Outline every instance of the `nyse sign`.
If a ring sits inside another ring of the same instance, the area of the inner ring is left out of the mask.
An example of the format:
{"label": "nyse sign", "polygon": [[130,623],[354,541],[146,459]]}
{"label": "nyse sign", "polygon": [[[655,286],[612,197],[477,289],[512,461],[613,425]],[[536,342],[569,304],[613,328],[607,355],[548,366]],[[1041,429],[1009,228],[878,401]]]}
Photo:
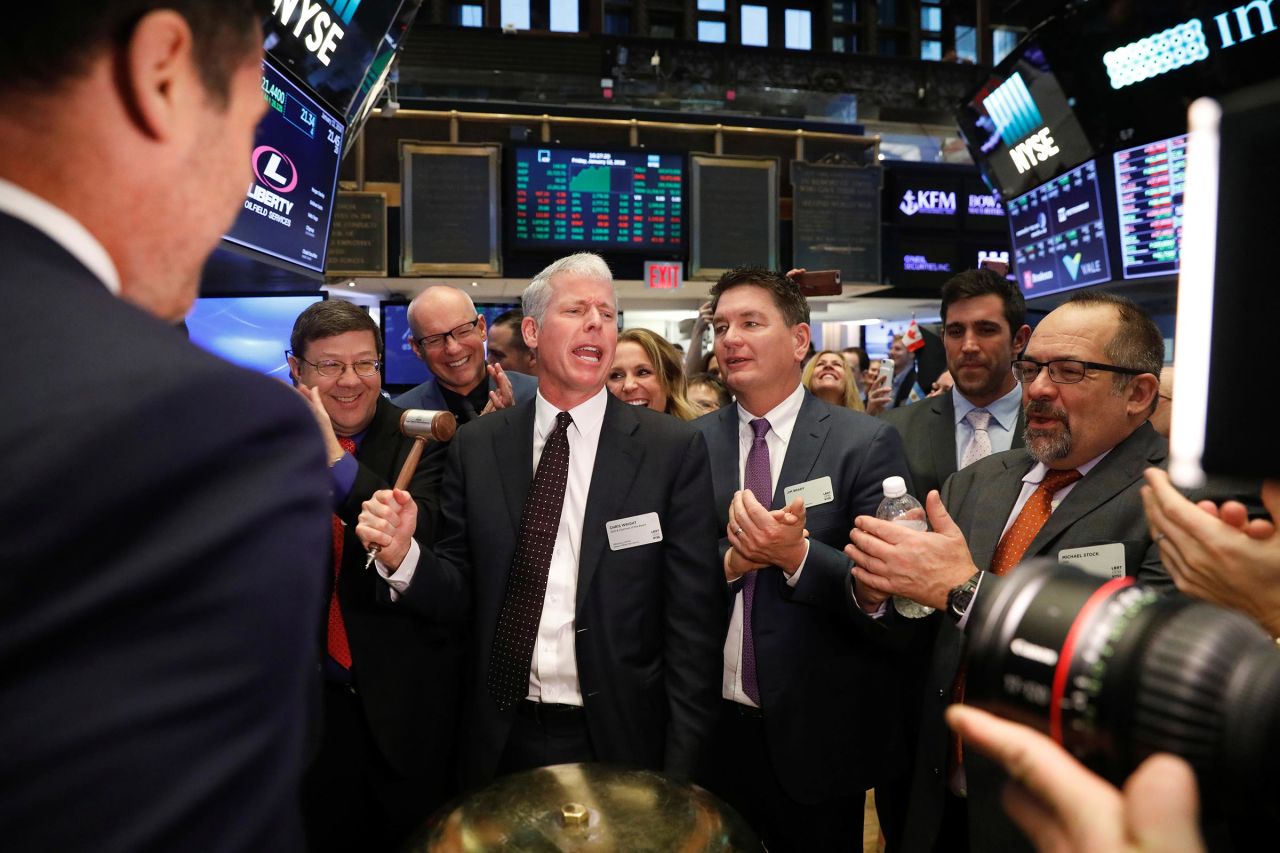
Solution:
{"label": "nyse sign", "polygon": [[1037,131],[1027,138],[1009,149],[1009,154],[1020,175],[1033,168],[1036,164],[1045,162],[1060,152],[1051,134],[1050,129],[1046,126]]}
{"label": "nyse sign", "polygon": [[291,35],[302,41],[307,50],[311,52],[321,64],[328,66],[345,33],[339,22],[348,24],[356,9],[360,4],[360,0],[333,0],[333,11],[317,0],[274,0],[272,13],[283,26],[290,28]]}

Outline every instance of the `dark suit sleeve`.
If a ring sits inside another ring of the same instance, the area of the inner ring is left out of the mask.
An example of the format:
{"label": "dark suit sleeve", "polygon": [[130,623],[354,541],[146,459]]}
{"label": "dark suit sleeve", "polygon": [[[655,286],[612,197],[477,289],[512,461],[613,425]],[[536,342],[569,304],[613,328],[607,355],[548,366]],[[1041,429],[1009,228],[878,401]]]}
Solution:
{"label": "dark suit sleeve", "polygon": [[[789,591],[791,601],[849,614],[855,623],[876,633],[881,633],[892,623],[885,621],[889,614],[877,620],[872,619],[854,604],[850,561],[840,547],[811,539],[809,553],[799,580]],[[892,476],[901,476],[909,482],[900,436],[896,430],[878,421],[872,438],[861,451],[848,480],[846,503],[850,510],[850,527],[857,516],[874,514],[883,496],[883,479]]]}
{"label": "dark suit sleeve", "polygon": [[[444,621],[458,621],[465,618],[470,604],[470,572],[464,467],[462,463],[464,432],[459,431],[446,451],[436,453],[436,463],[443,459],[443,473],[439,494],[439,535],[432,548],[429,542],[423,544],[411,585],[398,597],[397,604],[427,617]],[[384,586],[379,595],[390,601],[390,590]]]}
{"label": "dark suit sleeve", "polygon": [[665,630],[664,652],[666,691],[670,712],[666,740],[665,771],[680,778],[692,778],[700,769],[700,756],[711,734],[718,711],[724,637],[727,630],[727,614],[724,604],[725,586],[723,571],[715,556],[716,528],[713,488],[705,440],[700,432],[692,434],[670,493],[668,518],[679,522],[679,528],[664,532]]}

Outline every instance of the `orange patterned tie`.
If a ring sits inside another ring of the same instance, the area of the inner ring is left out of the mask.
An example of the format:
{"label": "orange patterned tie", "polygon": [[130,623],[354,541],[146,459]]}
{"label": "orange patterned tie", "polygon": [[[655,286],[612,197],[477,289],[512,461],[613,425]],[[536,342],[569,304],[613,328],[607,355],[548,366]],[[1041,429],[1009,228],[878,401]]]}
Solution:
{"label": "orange patterned tie", "polygon": [[1052,500],[1055,493],[1079,480],[1083,476],[1076,468],[1064,471],[1050,470],[1028,500],[997,546],[989,571],[1002,576],[1019,563],[1032,542],[1052,513]]}
{"label": "orange patterned tie", "polygon": [[[330,657],[345,668],[350,669],[352,660],[338,596],[338,581],[341,569],[345,531],[345,526],[336,513],[332,517],[333,551],[333,572],[334,580],[329,604],[327,628],[327,651]],[[355,441],[348,437],[339,437],[338,441],[345,451],[354,456],[356,451]]]}
{"label": "orange patterned tie", "polygon": [[[1052,502],[1054,494],[1084,476],[1076,469],[1064,470],[1050,470],[1030,497],[1000,541],[995,551],[989,571],[997,575],[1005,574],[1020,562],[1031,544],[1052,513]],[[963,745],[954,732],[951,736],[952,742],[951,762],[949,777],[953,778],[963,762]],[[951,700],[955,703],[962,703],[964,698],[966,667],[962,662],[953,684]]]}

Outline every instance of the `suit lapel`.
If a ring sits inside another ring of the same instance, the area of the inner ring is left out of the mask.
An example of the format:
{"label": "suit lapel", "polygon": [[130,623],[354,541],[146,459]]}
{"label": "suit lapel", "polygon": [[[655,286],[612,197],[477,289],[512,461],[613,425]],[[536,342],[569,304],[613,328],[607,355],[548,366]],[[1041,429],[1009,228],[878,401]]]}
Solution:
{"label": "suit lapel", "polygon": [[722,522],[727,521],[728,511],[733,495],[740,488],[739,406],[735,403],[721,409],[711,417],[715,419],[712,428],[704,431],[711,465],[717,518]]}
{"label": "suit lapel", "polygon": [[[579,556],[576,606],[580,611],[593,578],[602,557],[607,537],[605,526],[607,522],[618,518],[620,508],[629,494],[643,457],[643,448],[634,436],[640,427],[639,419],[633,411],[610,394],[608,397],[584,514],[582,539]],[[664,535],[675,535],[675,530],[667,530]]]}
{"label": "suit lapel", "polygon": [[1144,469],[1158,460],[1151,458],[1149,425],[1145,424],[1115,447],[1087,476],[1080,480],[1049,518],[1028,547],[1026,555],[1036,555],[1042,551],[1068,528],[1106,503],[1141,477]]}
{"label": "suit lapel", "polygon": [[999,473],[987,487],[974,483],[982,499],[980,505],[975,508],[973,523],[968,538],[971,554],[976,565],[982,569],[988,569],[1011,509],[1017,500],[1023,486],[1022,479],[1034,462],[1027,454],[1011,454],[1003,462],[1005,469]]}
{"label": "suit lapel", "polygon": [[399,434],[399,418],[401,410],[380,396],[376,404],[374,417],[370,423],[356,455],[358,460],[372,470],[386,477],[389,482],[394,482],[399,473],[398,469],[392,471],[401,442],[395,439]]}
{"label": "suit lapel", "polygon": [[1014,430],[1012,438],[1011,449],[1024,447],[1025,415],[1022,407],[1020,404],[1015,422]]}
{"label": "suit lapel", "polygon": [[502,428],[494,432],[492,439],[493,452],[498,464],[496,470],[502,472],[500,480],[513,529],[517,537],[524,503],[533,479],[533,438],[536,400],[532,399],[520,405],[492,413],[486,417],[502,418],[505,422]]}
{"label": "suit lapel", "polygon": [[955,450],[956,436],[954,403],[950,393],[945,393],[931,400],[931,423],[927,433],[931,448],[939,488],[951,474],[956,472],[958,463]]}
{"label": "suit lapel", "polygon": [[784,495],[786,487],[806,482],[812,472],[829,430],[828,420],[830,416],[823,403],[806,391],[791,435],[775,489],[771,509],[784,507],[786,503]]}

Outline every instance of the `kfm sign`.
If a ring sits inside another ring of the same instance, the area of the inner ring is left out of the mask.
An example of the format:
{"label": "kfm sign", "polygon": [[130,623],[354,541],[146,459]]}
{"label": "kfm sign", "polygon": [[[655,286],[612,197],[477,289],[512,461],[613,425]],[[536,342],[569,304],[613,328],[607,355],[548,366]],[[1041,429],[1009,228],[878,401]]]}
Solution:
{"label": "kfm sign", "polygon": [[668,262],[662,262],[646,261],[644,265],[644,274],[646,285],[649,289],[673,290],[678,288],[682,285],[683,279],[682,263],[678,261]]}

